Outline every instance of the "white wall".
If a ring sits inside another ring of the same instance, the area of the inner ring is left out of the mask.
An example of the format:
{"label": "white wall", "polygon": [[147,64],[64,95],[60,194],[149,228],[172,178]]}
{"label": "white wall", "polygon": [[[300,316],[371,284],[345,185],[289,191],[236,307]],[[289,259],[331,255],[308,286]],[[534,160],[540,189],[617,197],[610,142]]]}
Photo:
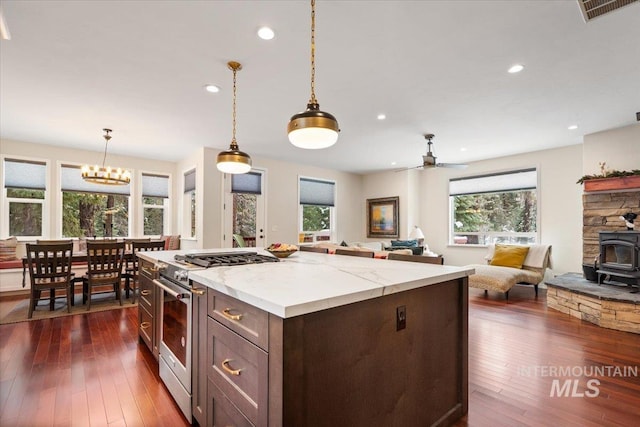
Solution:
{"label": "white wall", "polygon": [[422,203],[420,218],[426,242],[432,251],[444,254],[445,264],[460,265],[485,262],[483,258],[487,248],[463,246],[448,245],[448,235],[450,216],[449,210],[448,183],[450,178],[532,167],[538,168],[540,186],[539,191],[540,239],[541,243],[552,245],[553,273],[558,274],[571,271],[581,272],[582,232],[582,188],[575,183],[582,175],[582,145],[575,145],[557,149],[547,150],[471,163],[466,170],[439,168],[422,171],[421,181]]}
{"label": "white wall", "polygon": [[266,242],[271,243],[275,242],[298,243],[298,177],[303,176],[336,181],[336,221],[337,241],[355,241],[360,238],[364,227],[363,208],[364,202],[362,198],[362,175],[350,173],[258,157],[252,157],[253,167],[266,170]]}
{"label": "white wall", "polygon": [[399,196],[399,237],[394,239],[398,239],[403,240],[407,239],[411,229],[416,225],[420,226],[419,219],[419,193],[418,189],[419,181],[419,174],[414,170],[407,170],[405,171],[388,171],[365,175],[363,178],[363,189],[360,198],[361,214],[363,221],[363,225],[359,241],[379,241],[383,240],[388,242],[392,239],[372,238],[367,238],[367,227],[366,220],[367,216],[366,207],[366,199],[393,197]]}
{"label": "white wall", "polygon": [[606,162],[606,168],[609,170],[630,171],[636,169],[640,169],[640,123],[636,123],[631,125],[619,128],[586,135],[584,136],[583,151],[583,175],[600,174],[599,162]]}

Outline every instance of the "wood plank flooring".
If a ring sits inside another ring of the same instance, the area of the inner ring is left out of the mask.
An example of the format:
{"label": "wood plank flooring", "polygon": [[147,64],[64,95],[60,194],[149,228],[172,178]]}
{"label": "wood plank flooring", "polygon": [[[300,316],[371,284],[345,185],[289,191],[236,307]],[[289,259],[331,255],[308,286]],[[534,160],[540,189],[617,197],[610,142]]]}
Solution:
{"label": "wood plank flooring", "polygon": [[[470,289],[469,338],[469,414],[455,426],[635,426],[640,418],[640,377],[594,376],[600,383],[597,397],[549,397],[554,379],[575,379],[541,374],[542,369],[573,367],[588,369],[597,366],[635,367],[640,371],[640,336],[601,328],[546,308],[544,292],[535,300],[532,288],[517,287],[510,292],[508,303],[501,294],[492,293],[486,298],[481,290]],[[159,378],[157,363],[137,338],[137,307],[0,326],[0,426],[182,426],[188,425]],[[588,377],[575,377],[578,381],[576,393],[592,392],[587,386]]]}

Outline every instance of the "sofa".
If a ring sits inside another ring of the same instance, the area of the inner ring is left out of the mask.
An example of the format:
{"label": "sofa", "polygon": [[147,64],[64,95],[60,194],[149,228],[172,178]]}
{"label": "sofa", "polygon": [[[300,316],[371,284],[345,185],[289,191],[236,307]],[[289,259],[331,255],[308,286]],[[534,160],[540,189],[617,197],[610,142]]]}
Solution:
{"label": "sofa", "polygon": [[[469,276],[468,283],[469,287],[484,289],[486,295],[489,290],[504,293],[507,300],[510,289],[517,284],[524,284],[534,286],[536,298],[538,294],[538,285],[543,281],[545,272],[551,266],[551,245],[532,245],[528,246],[495,244],[497,245],[490,245],[486,256],[487,264],[472,264],[467,266],[475,269],[475,274]],[[517,259],[514,258],[514,252],[518,252]]]}

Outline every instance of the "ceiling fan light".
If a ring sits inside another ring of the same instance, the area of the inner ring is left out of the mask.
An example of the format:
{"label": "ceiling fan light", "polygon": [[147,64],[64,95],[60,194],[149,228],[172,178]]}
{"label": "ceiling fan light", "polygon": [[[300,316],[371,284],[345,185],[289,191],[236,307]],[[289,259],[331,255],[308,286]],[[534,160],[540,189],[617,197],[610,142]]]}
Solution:
{"label": "ceiling fan light", "polygon": [[335,144],[338,138],[339,126],[337,120],[332,114],[319,110],[319,104],[307,104],[307,110],[303,112],[293,115],[288,125],[288,136],[289,140],[294,146],[305,149],[321,149],[329,147]]}
{"label": "ceiling fan light", "polygon": [[224,173],[235,174],[243,174],[249,172],[252,166],[252,162],[249,155],[239,150],[235,150],[231,149],[220,152],[217,157],[217,163],[216,165],[218,170]]}

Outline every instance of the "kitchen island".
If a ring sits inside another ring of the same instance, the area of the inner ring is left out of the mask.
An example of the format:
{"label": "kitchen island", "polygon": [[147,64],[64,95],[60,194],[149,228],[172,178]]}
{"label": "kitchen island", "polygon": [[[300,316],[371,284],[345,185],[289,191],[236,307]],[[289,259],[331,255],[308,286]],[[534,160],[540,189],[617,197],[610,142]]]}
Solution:
{"label": "kitchen island", "polygon": [[[201,393],[206,393],[206,425],[309,426],[367,426],[450,425],[467,412],[467,277],[474,271],[467,268],[301,252],[279,262],[189,271],[189,277],[198,288],[207,287],[206,315],[200,314],[200,336],[194,338],[194,346],[206,339],[205,356],[194,371]],[[154,253],[140,257],[163,258],[170,254]]]}

